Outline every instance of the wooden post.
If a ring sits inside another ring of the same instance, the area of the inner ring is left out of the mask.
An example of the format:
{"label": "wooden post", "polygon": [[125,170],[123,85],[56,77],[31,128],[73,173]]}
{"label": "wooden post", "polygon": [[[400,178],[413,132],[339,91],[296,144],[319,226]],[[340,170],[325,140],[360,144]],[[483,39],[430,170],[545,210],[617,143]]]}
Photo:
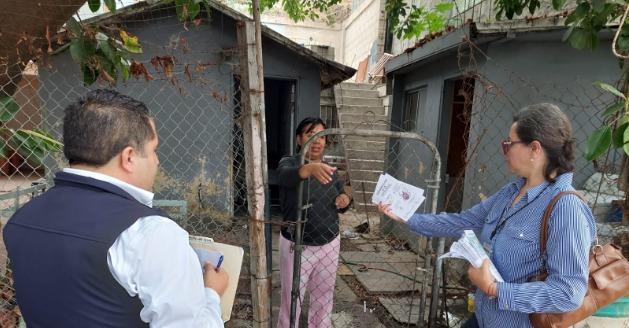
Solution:
{"label": "wooden post", "polygon": [[[254,328],[271,328],[270,316],[271,312],[270,303],[271,284],[267,272],[267,263],[265,249],[266,244],[264,230],[265,185],[267,180],[266,138],[264,100],[264,81],[261,51],[261,39],[256,40],[256,35],[260,35],[259,29],[256,34],[255,23],[249,20],[238,22],[237,27],[240,61],[241,78],[240,82],[243,108],[243,130],[245,153],[247,188],[248,192],[248,210],[251,219],[249,223],[250,263],[252,298],[252,304],[254,319]],[[257,7],[256,0],[253,7]]]}

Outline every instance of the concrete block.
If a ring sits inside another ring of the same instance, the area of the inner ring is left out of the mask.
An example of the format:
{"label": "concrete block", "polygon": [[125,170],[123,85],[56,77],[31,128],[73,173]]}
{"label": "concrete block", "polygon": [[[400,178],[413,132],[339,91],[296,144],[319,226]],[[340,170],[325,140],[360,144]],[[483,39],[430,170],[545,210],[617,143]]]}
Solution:
{"label": "concrete block", "polygon": [[382,102],[380,98],[374,98],[352,97],[345,97],[345,95],[342,99],[342,104],[345,105],[349,105],[370,106],[382,106]]}
{"label": "concrete block", "polygon": [[371,98],[379,98],[379,92],[375,90],[367,89],[341,89],[341,91],[340,95],[343,97],[352,97]]}
{"label": "concrete block", "polygon": [[379,92],[380,97],[382,97],[386,96],[386,85],[382,84],[383,85],[379,85],[377,88],[378,94]]}
{"label": "concrete block", "polygon": [[388,118],[384,115],[378,115],[373,112],[364,112],[359,114],[353,113],[339,113],[339,119],[343,122],[373,122],[384,123],[388,121]]}
{"label": "concrete block", "polygon": [[391,129],[390,128],[389,124],[383,123],[378,123],[366,122],[362,123],[348,122],[341,122],[341,124],[340,124],[342,128],[359,130],[367,130],[384,131],[388,131]]}
{"label": "concrete block", "polygon": [[381,97],[383,106],[384,106],[388,107],[390,103],[390,96],[383,96],[385,97]]}
{"label": "concrete block", "polygon": [[350,179],[368,181],[377,182],[382,172],[377,170],[360,170],[356,169],[356,170],[352,169],[349,173],[350,177]]}
{"label": "concrete block", "polygon": [[[419,321],[419,307],[420,299],[418,294],[415,298],[407,297],[380,297],[379,300],[380,304],[387,310],[396,321],[406,324],[408,323],[415,324]],[[425,312],[425,320],[428,320],[429,311],[429,307],[427,306]]]}
{"label": "concrete block", "polygon": [[338,108],[339,114],[357,114],[372,113],[376,115],[385,115],[385,111],[383,106],[377,105],[379,106],[363,106],[355,105],[341,104]]}
{"label": "concrete block", "polygon": [[[346,157],[350,160],[358,159],[373,160],[384,160],[384,153],[383,151],[371,150],[362,150],[346,149]],[[351,166],[351,162],[350,164],[350,169],[356,169],[352,167]]]}
{"label": "concrete block", "polygon": [[[372,159],[361,160],[359,159],[353,159],[351,158],[347,161],[349,161],[349,167],[352,169],[376,170],[378,170],[382,171],[384,167],[384,160]],[[356,187],[353,188],[356,189]]]}

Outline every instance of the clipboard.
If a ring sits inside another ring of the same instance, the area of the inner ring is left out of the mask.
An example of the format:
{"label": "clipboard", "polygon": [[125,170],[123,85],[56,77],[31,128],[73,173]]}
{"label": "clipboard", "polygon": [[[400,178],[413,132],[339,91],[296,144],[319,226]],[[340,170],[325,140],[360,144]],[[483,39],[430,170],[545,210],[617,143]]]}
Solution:
{"label": "clipboard", "polygon": [[212,251],[216,251],[222,253],[224,257],[221,268],[226,271],[229,276],[229,283],[223,295],[220,300],[221,306],[221,317],[225,323],[230,320],[231,314],[235,299],[237,287],[242,266],[244,254],[243,248],[236,246],[214,242],[212,238],[200,236],[194,236],[190,235],[189,240],[190,244],[193,249],[196,248]]}

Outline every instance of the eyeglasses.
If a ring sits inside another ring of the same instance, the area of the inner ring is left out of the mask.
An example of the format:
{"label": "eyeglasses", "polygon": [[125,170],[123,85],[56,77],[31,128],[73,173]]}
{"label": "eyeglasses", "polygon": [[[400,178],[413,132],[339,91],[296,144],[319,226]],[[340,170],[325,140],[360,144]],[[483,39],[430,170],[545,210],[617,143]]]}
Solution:
{"label": "eyeglasses", "polygon": [[527,144],[526,142],[522,141],[514,141],[507,139],[501,141],[501,146],[503,154],[506,155],[509,151],[512,145],[521,143],[523,144]]}

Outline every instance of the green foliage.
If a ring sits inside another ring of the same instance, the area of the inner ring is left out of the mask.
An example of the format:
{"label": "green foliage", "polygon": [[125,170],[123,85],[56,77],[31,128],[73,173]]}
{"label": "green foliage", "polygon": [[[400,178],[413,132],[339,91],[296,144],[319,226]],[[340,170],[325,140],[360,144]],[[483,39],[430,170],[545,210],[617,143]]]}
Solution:
{"label": "green foliage", "polygon": [[612,132],[610,126],[604,126],[594,132],[587,140],[585,156],[587,160],[591,161],[601,156],[610,146],[612,142]]}
{"label": "green foliage", "polygon": [[[71,17],[66,24],[71,36],[70,51],[72,57],[79,65],[83,74],[83,81],[86,85],[90,85],[101,79],[114,86],[118,79],[126,80],[130,77],[131,63],[130,58],[132,54],[139,54],[143,52],[139,39],[127,31],[121,30],[114,34],[111,29],[103,30],[96,26],[84,26],[75,19]],[[205,6],[206,12],[210,12],[208,0],[174,0],[179,21],[185,22],[197,19],[201,11],[201,6]],[[88,5],[91,10],[98,11],[103,3],[114,13],[116,9],[116,0],[89,0]]]}
{"label": "green foliage", "polygon": [[433,33],[443,30],[446,26],[446,20],[443,15],[452,10],[454,4],[451,2],[445,2],[439,3],[432,9],[426,9],[425,7],[409,4],[403,0],[387,0],[385,7],[389,21],[391,30],[398,38],[410,39],[419,37],[425,32]]}
{"label": "green foliage", "polygon": [[603,82],[597,81],[598,82],[594,82],[594,85],[603,90],[611,93],[616,96],[626,100],[626,98],[624,94],[623,94],[613,86]]}
{"label": "green foliage", "polygon": [[72,17],[66,25],[74,36],[71,41],[69,49],[72,57],[80,66],[83,74],[83,80],[86,85],[91,85],[100,78],[114,86],[118,78],[125,80],[129,79],[130,55],[133,54],[142,53],[142,48],[137,37],[123,30],[120,30],[116,39],[114,35],[108,35],[100,31],[99,27],[83,27]]}
{"label": "green foliage", "polygon": [[0,122],[6,122],[12,119],[19,110],[19,106],[18,105],[12,97],[6,97],[4,98],[0,98]]}
{"label": "green foliage", "polygon": [[[496,3],[496,19],[500,19],[503,15],[507,17],[507,19],[512,19],[516,15],[521,15],[526,8],[529,12],[534,13],[536,9],[540,8],[541,4],[539,0],[498,0]],[[563,1],[557,1],[553,0],[553,5],[558,4],[563,5]]]}
{"label": "green foliage", "polygon": [[[618,22],[627,5],[627,0],[576,0],[576,6],[566,17],[565,24],[568,28],[563,37],[563,41],[569,43],[573,48],[581,50],[593,50],[599,45],[599,32],[615,22],[622,23],[616,46],[621,54],[629,54],[629,24]],[[629,100],[626,94],[626,87],[621,91],[609,84],[595,81],[594,85],[614,96],[618,101],[603,111],[602,115],[607,119],[606,123],[588,138],[585,156],[587,160],[595,160],[603,154],[611,147],[624,149],[625,154],[629,155]],[[536,0],[496,0],[497,11],[496,18],[500,19],[503,15],[510,19],[515,15],[521,15],[524,9],[528,7],[529,12],[532,16],[539,6],[531,2]],[[629,85],[628,68],[621,59],[620,64],[623,69],[621,81],[625,86]],[[552,0],[552,5],[555,10],[561,10],[565,4],[565,0]]]}
{"label": "green foliage", "polygon": [[109,9],[112,13],[115,13],[116,9],[116,0],[103,0],[105,4]]}
{"label": "green foliage", "polygon": [[43,131],[37,130],[18,129],[16,130],[8,128],[4,125],[13,118],[19,112],[20,108],[16,101],[11,97],[0,98],[0,136],[3,140],[0,143],[0,159],[6,156],[6,149],[10,148],[14,149],[30,162],[37,166],[41,164],[45,155],[49,152],[57,151],[61,150],[62,144]]}
{"label": "green foliage", "polygon": [[[101,1],[99,0],[88,0],[88,6],[92,12],[95,12],[99,10],[101,6]],[[103,0],[105,4],[111,12],[115,13],[116,9],[116,1],[114,0]]]}
{"label": "green foliage", "polygon": [[603,116],[609,116],[615,114],[620,111],[624,108],[625,104],[624,102],[619,102],[614,104],[609,107],[603,112]]}
{"label": "green foliage", "polygon": [[[593,0],[589,1],[579,1],[575,10],[568,15],[565,24],[570,27],[564,36],[564,40],[567,40],[575,49],[595,49],[598,44],[598,34],[602,29],[606,28],[607,23],[617,19],[622,11],[623,5],[612,2],[607,2],[604,0]],[[620,42],[626,44],[629,40],[626,36],[621,35]],[[626,47],[623,49],[629,49]]]}
{"label": "green foliage", "polygon": [[594,85],[603,90],[616,97],[619,101],[608,107],[602,114],[607,119],[607,123],[597,130],[588,138],[586,152],[585,156],[587,160],[595,160],[603,154],[610,148],[622,148],[629,156],[629,99],[615,87],[609,84],[601,82],[594,82]]}
{"label": "green foliage", "polygon": [[139,41],[138,37],[134,36],[127,32],[123,30],[120,31],[120,36],[122,40],[122,44],[124,49],[130,53],[139,54],[137,53],[142,53],[142,50]]}
{"label": "green foliage", "polygon": [[[598,34],[602,29],[606,28],[607,24],[618,19],[623,12],[627,2],[620,0],[577,0],[575,9],[570,12],[566,18],[565,25],[570,27],[562,38],[574,48],[579,49],[595,49],[598,45],[599,41]],[[540,6],[539,0],[496,0],[496,18],[500,20],[503,16],[510,20],[516,15],[522,15],[527,8],[529,14],[533,15]],[[618,41],[619,49],[624,51],[629,50],[629,31],[625,28]],[[562,10],[566,2],[565,0],[552,0],[552,5],[555,10]]]}
{"label": "green foliage", "polygon": [[624,143],[624,136],[625,132],[627,129],[628,124],[624,123],[626,124],[619,125],[616,129],[614,129],[612,137],[612,146],[616,148],[618,148],[623,147]]}
{"label": "green foliage", "polygon": [[180,21],[184,22],[196,19],[199,14],[201,10],[201,5],[204,5],[206,9],[206,12],[210,13],[208,0],[175,0],[176,9],[177,15]]}
{"label": "green foliage", "polygon": [[[281,3],[283,9],[288,15],[292,19],[296,22],[303,21],[307,18],[313,20],[318,19],[320,14],[324,13],[333,6],[340,3],[342,0],[281,0]],[[260,0],[259,4],[261,12],[272,8],[275,4],[279,2],[280,0]],[[250,10],[252,9],[250,2]]]}
{"label": "green foliage", "polygon": [[15,130],[11,142],[18,153],[24,158],[35,165],[41,165],[46,154],[50,152],[59,152],[62,148],[62,144],[54,139],[48,134],[39,130]]}

